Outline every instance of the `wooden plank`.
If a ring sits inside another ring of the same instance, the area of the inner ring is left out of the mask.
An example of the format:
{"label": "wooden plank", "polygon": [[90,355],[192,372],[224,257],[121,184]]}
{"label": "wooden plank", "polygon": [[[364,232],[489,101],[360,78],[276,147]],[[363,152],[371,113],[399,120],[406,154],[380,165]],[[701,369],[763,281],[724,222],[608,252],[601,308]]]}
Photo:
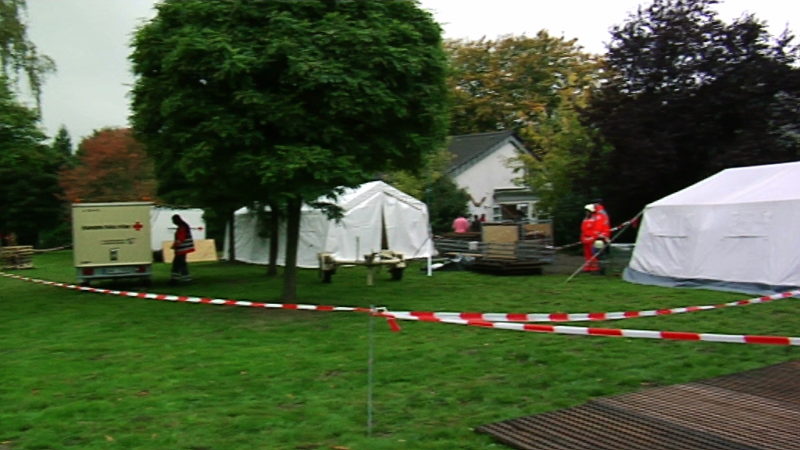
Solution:
{"label": "wooden plank", "polygon": [[26,269],[33,268],[32,260],[34,252],[32,246],[6,246],[4,247],[0,247],[0,263],[3,269]]}
{"label": "wooden plank", "polygon": [[[196,252],[189,253],[187,257],[187,262],[200,262],[217,261],[218,257],[216,252],[215,241],[212,239],[207,239],[203,240],[194,240]],[[165,263],[171,263],[174,258],[174,251],[171,249],[172,241],[164,241],[162,244],[163,259]]]}
{"label": "wooden plank", "polygon": [[515,224],[484,224],[482,228],[482,241],[485,243],[499,243],[503,244],[514,243],[519,240],[519,226]]}

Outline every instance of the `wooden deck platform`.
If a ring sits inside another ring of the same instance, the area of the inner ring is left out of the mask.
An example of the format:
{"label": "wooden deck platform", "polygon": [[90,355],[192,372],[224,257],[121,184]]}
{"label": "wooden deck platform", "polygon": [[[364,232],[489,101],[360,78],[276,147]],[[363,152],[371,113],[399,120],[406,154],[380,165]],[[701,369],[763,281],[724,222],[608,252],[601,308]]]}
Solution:
{"label": "wooden deck platform", "polygon": [[480,426],[475,431],[488,434],[504,444],[517,449],[677,449],[727,449],[800,449],[800,360],[740,373],[686,384],[649,389],[639,392],[594,400],[577,407]]}

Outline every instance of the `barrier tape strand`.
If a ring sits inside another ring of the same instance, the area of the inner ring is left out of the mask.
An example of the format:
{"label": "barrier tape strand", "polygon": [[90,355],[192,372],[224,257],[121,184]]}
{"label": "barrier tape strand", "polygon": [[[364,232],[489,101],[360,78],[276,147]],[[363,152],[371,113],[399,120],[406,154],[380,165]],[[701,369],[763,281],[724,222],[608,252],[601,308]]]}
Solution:
{"label": "barrier tape strand", "polygon": [[406,314],[398,314],[391,311],[374,313],[389,320],[428,321],[432,322],[516,331],[574,335],[637,338],[690,341],[703,341],[725,343],[756,344],[792,346],[800,346],[800,337],[771,336],[757,335],[739,335],[689,332],[599,328],[523,323],[499,322],[493,322],[482,320],[448,319],[438,318],[434,320]]}
{"label": "barrier tape strand", "polygon": [[0,273],[0,275],[10,278],[41,284],[86,292],[154,300],[206,304],[276,309],[341,312],[357,312],[370,313],[370,308],[323,305],[257,302],[242,300],[224,299],[204,297],[174,295],[170,294],[160,294],[131,291],[122,291],[96,288],[65,283],[37,279],[4,273]]}
{"label": "barrier tape strand", "polygon": [[713,305],[691,306],[650,310],[611,312],[565,313],[493,313],[471,312],[443,312],[421,311],[392,311],[393,314],[409,315],[428,321],[435,321],[439,319],[457,319],[494,322],[568,322],[617,320],[678,314],[712,310],[740,306],[768,303],[776,300],[793,298],[800,295],[800,290],[792,290],[775,294]]}
{"label": "barrier tape strand", "polygon": [[[769,336],[757,335],[738,335],[686,332],[582,327],[485,320],[483,313],[453,313],[464,317],[451,317],[437,313],[391,311],[384,308],[349,307],[325,305],[273,303],[214,298],[103,289],[31,278],[0,272],[2,276],[29,282],[87,292],[162,301],[170,301],[235,306],[297,310],[361,312],[385,318],[392,331],[402,331],[397,320],[422,321],[517,331],[573,335],[619,337],[732,343],[800,346],[800,337]],[[796,290],[783,293],[707,307],[697,307],[675,308],[684,312],[698,311],[704,308],[714,308],[759,303],[782,298],[789,298],[800,293]],[[672,314],[674,310],[654,310],[654,315]],[[520,319],[530,314],[505,314],[504,316]],[[606,314],[628,314],[626,313],[588,313],[590,317],[599,317]]]}

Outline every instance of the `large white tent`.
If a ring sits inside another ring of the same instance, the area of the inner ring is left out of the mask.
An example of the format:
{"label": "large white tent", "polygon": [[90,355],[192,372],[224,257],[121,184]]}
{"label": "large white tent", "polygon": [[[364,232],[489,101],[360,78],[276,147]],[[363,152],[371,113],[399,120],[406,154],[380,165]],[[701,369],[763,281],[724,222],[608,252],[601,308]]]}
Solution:
{"label": "large white tent", "polygon": [[766,294],[800,287],[800,162],[728,169],[646,206],[631,261],[623,274],[625,280],[637,283],[670,286],[686,286],[758,294]]}
{"label": "large white tent", "polygon": [[[363,260],[365,254],[380,251],[385,238],[387,249],[402,253],[406,259],[421,258],[433,255],[434,249],[431,238],[427,205],[422,202],[381,181],[373,181],[345,191],[335,202],[344,212],[339,222],[327,218],[324,212],[305,205],[302,210],[298,251],[298,267],[318,268],[318,253],[323,252],[333,253],[337,260],[350,261]],[[250,263],[267,264],[269,257],[269,238],[265,237],[256,212],[244,207],[234,213],[235,255],[236,260]],[[280,224],[278,264],[283,266],[285,259],[285,223]],[[230,248],[226,238],[225,252]],[[332,202],[328,199],[322,198],[318,200]]]}

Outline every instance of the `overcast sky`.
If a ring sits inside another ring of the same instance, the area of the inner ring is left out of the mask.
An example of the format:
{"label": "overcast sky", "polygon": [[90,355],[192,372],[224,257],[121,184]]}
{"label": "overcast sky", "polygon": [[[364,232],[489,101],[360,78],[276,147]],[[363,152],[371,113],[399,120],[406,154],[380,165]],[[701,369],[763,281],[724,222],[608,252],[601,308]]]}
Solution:
{"label": "overcast sky", "polygon": [[[158,0],[28,0],[28,34],[41,53],[53,57],[59,71],[46,79],[43,91],[43,126],[48,135],[53,136],[61,125],[65,125],[75,144],[98,128],[127,126],[130,100],[128,93],[133,80],[127,58],[130,52],[129,45],[134,29],[155,14],[153,6]],[[533,36],[542,28],[554,36],[577,40],[588,52],[603,53],[612,26],[621,24],[641,5],[648,5],[651,1],[637,0],[421,0],[421,7],[430,11],[442,26],[446,38],[491,39],[508,34]],[[776,36],[787,27],[796,35],[800,29],[800,3],[796,0],[722,0],[717,9],[722,20],[729,21],[748,12],[767,22],[771,33]]]}

